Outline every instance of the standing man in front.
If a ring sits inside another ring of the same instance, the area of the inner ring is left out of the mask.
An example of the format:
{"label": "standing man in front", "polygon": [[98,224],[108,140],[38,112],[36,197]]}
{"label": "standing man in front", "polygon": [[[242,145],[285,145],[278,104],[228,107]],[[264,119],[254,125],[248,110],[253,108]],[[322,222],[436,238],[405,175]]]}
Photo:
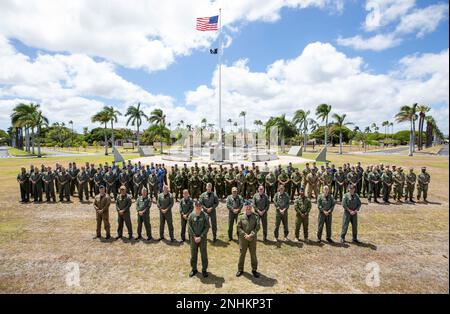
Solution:
{"label": "standing man in front", "polygon": [[418,192],[417,196],[417,200],[420,201],[421,196],[423,196],[423,199],[426,204],[427,200],[427,196],[428,186],[430,182],[430,176],[426,171],[426,167],[422,167],[421,172],[418,176],[418,186],[417,188]]}
{"label": "standing man in front", "polygon": [[302,224],[303,226],[304,241],[306,242],[310,241],[308,239],[309,215],[311,208],[311,200],[305,196],[304,187],[300,188],[300,193],[299,197],[295,200],[296,221],[295,226],[295,236],[297,241],[301,241],[299,239],[300,235],[299,235]]}
{"label": "standing man in front", "polygon": [[142,188],[141,195],[137,198],[136,202],[137,218],[137,233],[138,235],[137,240],[142,239],[142,224],[144,224],[145,229],[147,237],[147,241],[153,240],[152,239],[150,219],[150,208],[152,203],[150,198],[148,196],[148,192],[147,188]]}
{"label": "standing man in front", "polygon": [[183,189],[183,196],[179,203],[180,205],[179,212],[180,210],[181,220],[181,242],[184,242],[186,238],[186,228],[188,221],[189,216],[193,210],[194,204],[192,198],[191,198],[187,189]]}
{"label": "standing man in front", "polygon": [[349,223],[353,224],[352,225],[352,242],[356,243],[360,243],[357,238],[357,214],[361,206],[361,202],[359,197],[355,191],[356,186],[351,183],[348,187],[348,193],[344,194],[344,199],[342,204],[344,209],[343,218],[342,228],[340,240],[341,244],[345,242],[345,238],[348,228]]}
{"label": "standing man in front", "polygon": [[256,251],[257,239],[257,233],[260,227],[259,218],[257,214],[252,211],[252,206],[250,200],[246,200],[244,204],[245,211],[239,214],[237,225],[239,239],[240,253],[238,265],[238,271],[236,274],[237,278],[243,274],[245,259],[246,254],[248,249],[250,251],[251,259],[252,274],[255,278],[259,278],[261,276],[257,271],[257,265],[258,267]]}
{"label": "standing man in front", "polygon": [[264,187],[265,186],[261,185],[258,188],[258,192],[254,194],[253,199],[253,205],[257,214],[258,214],[259,218],[262,223],[263,231],[263,241],[266,242],[267,240],[267,224],[268,226],[267,219],[267,212],[269,209],[270,203],[268,195],[264,192]]}
{"label": "standing man in front", "polygon": [[195,210],[189,214],[188,221],[188,231],[190,240],[191,256],[191,267],[192,269],[188,277],[192,277],[197,274],[197,266],[198,250],[200,247],[200,251],[202,263],[202,274],[204,278],[208,277],[207,269],[208,265],[207,248],[207,234],[210,226],[209,222],[209,218],[207,214],[202,210],[202,205],[199,201],[195,201]]}
{"label": "standing man in front", "polygon": [[203,207],[203,210],[207,213],[210,218],[211,222],[210,220],[212,230],[213,238],[213,242],[215,242],[217,238],[217,222],[216,209],[219,203],[218,197],[216,193],[212,191],[212,183],[208,182],[206,186],[207,191],[201,194],[199,200]]}
{"label": "standing man in front", "polygon": [[243,207],[244,202],[242,196],[238,194],[238,190],[235,186],[232,189],[232,194],[228,196],[226,200],[226,204],[228,211],[229,215],[228,216],[228,235],[229,241],[232,241],[232,238],[234,223],[237,222],[237,219],[240,212]]}
{"label": "standing man in front", "polygon": [[105,239],[111,239],[110,232],[109,212],[109,208],[111,201],[110,197],[105,192],[105,188],[103,185],[99,187],[99,194],[95,196],[93,205],[96,212],[96,224],[97,222],[96,231],[96,235],[94,239],[101,238],[101,225],[103,220],[104,228],[106,232],[106,236]]}
{"label": "standing man in front", "polygon": [[116,239],[122,238],[124,221],[128,231],[129,236],[129,240],[133,240],[133,236],[132,225],[130,215],[130,208],[132,204],[131,198],[127,195],[125,186],[121,186],[119,189],[120,194],[117,196],[116,203],[116,209],[118,213],[118,227],[117,231],[118,235]]}
{"label": "standing man in front", "polygon": [[290,197],[285,191],[284,185],[280,184],[278,188],[278,192],[275,195],[274,199],[274,203],[276,211],[276,217],[274,235],[276,241],[278,241],[280,223],[283,222],[284,240],[287,241],[287,237],[289,233],[288,222],[288,209],[290,205]]}
{"label": "standing man in front", "polygon": [[318,227],[317,236],[319,244],[321,241],[323,229],[324,223],[326,227],[326,240],[330,243],[335,242],[331,238],[332,217],[332,213],[335,205],[335,201],[333,197],[329,192],[329,187],[324,185],[323,189],[323,193],[319,195],[318,201],[317,201],[319,213],[318,222]]}
{"label": "standing man in front", "polygon": [[22,202],[29,202],[29,189],[30,185],[29,180],[29,175],[26,171],[26,168],[24,167],[21,168],[21,173],[18,174],[17,179],[20,185],[21,201]]}
{"label": "standing man in front", "polygon": [[157,202],[157,206],[160,212],[160,236],[159,240],[164,240],[164,231],[166,220],[167,222],[170,239],[171,242],[174,242],[174,232],[172,214],[171,208],[172,209],[174,202],[173,197],[169,191],[169,187],[165,184],[163,187],[163,192],[158,195]]}

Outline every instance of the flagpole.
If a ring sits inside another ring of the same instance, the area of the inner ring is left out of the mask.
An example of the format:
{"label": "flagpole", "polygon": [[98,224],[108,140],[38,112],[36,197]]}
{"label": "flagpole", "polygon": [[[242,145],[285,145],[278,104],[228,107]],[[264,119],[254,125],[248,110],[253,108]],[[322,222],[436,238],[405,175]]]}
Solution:
{"label": "flagpole", "polygon": [[222,33],[221,28],[222,23],[221,8],[219,8],[219,51],[218,55],[219,77],[219,128],[220,152],[221,150],[220,157],[220,161],[223,161],[224,157],[224,151],[223,134],[222,126],[221,105],[221,91],[222,93],[221,86],[221,71],[222,43]]}

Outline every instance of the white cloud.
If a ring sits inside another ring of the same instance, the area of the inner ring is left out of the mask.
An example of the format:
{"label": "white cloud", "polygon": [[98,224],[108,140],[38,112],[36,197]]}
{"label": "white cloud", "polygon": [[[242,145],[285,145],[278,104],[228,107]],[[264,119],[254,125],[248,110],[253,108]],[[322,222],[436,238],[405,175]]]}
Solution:
{"label": "white cloud", "polygon": [[223,10],[223,26],[232,26],[240,22],[260,20],[267,21],[274,21],[278,19],[281,8],[286,7],[300,9],[308,7],[329,8],[333,11],[340,11],[343,7],[343,0],[249,0],[245,1],[235,0],[231,1],[223,0],[216,1],[208,0],[173,0],[169,1],[149,0],[132,0],[128,1],[106,0],[91,1],[87,0],[71,1],[48,0],[32,1],[23,1],[5,0],[0,2],[0,34],[8,38],[16,38],[29,46],[49,51],[66,52],[101,57],[109,61],[131,68],[143,68],[149,71],[163,70],[173,63],[176,57],[190,54],[192,50],[208,47],[217,36],[217,32],[199,32],[195,30],[195,17],[217,14],[220,6]]}
{"label": "white cloud", "polygon": [[[383,31],[385,32],[366,37],[359,35],[351,37],[346,37],[338,36],[337,43],[342,46],[351,47],[358,50],[368,50],[379,51],[394,47],[400,44],[408,34],[415,34],[417,38],[422,38],[427,34],[433,32],[448,15],[448,4],[435,4],[422,8],[416,8],[415,0],[367,0],[365,9],[369,12],[363,25],[364,30],[368,32],[377,31]],[[393,30],[386,31],[393,23],[397,24]]]}
{"label": "white cloud", "polygon": [[446,18],[448,14],[448,4],[438,4],[436,5],[431,5],[423,9],[418,9],[414,10],[411,14],[406,15],[402,17],[400,22],[396,29],[396,33],[417,33],[416,36],[420,38],[427,34],[432,32],[436,29],[440,22]]}
{"label": "white cloud", "polygon": [[351,47],[358,50],[366,50],[381,51],[399,45],[402,39],[396,38],[394,34],[389,34],[385,35],[383,34],[379,34],[372,37],[366,38],[361,37],[363,36],[357,35],[353,37],[346,38],[338,37],[337,41],[338,45]]}
{"label": "white cloud", "polygon": [[[363,128],[373,122],[380,123],[385,120],[393,121],[394,116],[401,105],[417,102],[436,106],[449,105],[448,49],[440,53],[409,56],[402,59],[394,70],[388,74],[374,74],[365,70],[366,66],[361,58],[350,58],[338,51],[330,44],[317,42],[308,45],[299,56],[291,60],[278,60],[268,66],[266,72],[252,72],[244,59],[230,66],[223,66],[222,87],[223,121],[229,118],[242,122],[238,112],[247,111],[250,125],[256,119],[265,120],[270,117],[285,113],[291,118],[294,111],[301,108],[314,112],[317,105],[324,102],[331,104],[334,112],[347,113],[348,119]],[[200,86],[186,94],[186,103],[194,107],[193,122],[205,115],[216,123],[218,98],[217,71],[213,75],[210,86]],[[440,128],[448,132],[448,116],[438,118]]]}
{"label": "white cloud", "polygon": [[366,31],[373,31],[381,27],[385,26],[394,21],[398,20],[402,15],[406,14],[409,10],[415,6],[415,0],[367,0],[365,8],[369,13],[367,15],[363,26]]}

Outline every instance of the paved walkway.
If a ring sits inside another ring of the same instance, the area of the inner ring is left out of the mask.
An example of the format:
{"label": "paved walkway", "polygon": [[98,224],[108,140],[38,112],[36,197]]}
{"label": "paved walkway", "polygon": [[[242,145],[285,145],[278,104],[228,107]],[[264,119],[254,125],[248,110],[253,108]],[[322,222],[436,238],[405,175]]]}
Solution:
{"label": "paved walkway", "polygon": [[10,147],[4,146],[0,146],[0,158],[5,158],[10,157],[8,152],[8,148]]}

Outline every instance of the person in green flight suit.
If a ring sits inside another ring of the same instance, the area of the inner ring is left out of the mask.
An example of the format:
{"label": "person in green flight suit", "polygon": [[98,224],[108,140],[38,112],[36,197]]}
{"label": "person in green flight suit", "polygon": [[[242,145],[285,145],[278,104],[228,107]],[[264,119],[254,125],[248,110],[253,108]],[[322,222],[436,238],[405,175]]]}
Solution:
{"label": "person in green flight suit", "polygon": [[224,176],[222,172],[221,171],[217,171],[214,175],[214,188],[220,200],[224,200],[223,199],[225,195],[225,185]]}
{"label": "person in green flight suit", "polygon": [[265,178],[265,189],[267,194],[271,201],[272,203],[275,194],[275,190],[276,178],[273,172],[268,172]]}
{"label": "person in green flight suit", "polygon": [[127,195],[125,186],[121,186],[119,189],[120,194],[118,196],[116,200],[116,208],[118,215],[118,224],[117,235],[116,239],[122,238],[123,232],[123,226],[125,222],[129,236],[129,240],[133,240],[133,233],[131,220],[130,215],[130,208],[132,204],[131,198]]}
{"label": "person in green flight suit", "polygon": [[202,274],[204,278],[208,277],[207,269],[208,265],[207,248],[207,234],[210,227],[209,218],[207,214],[202,210],[202,205],[199,201],[195,201],[195,207],[194,211],[189,214],[188,219],[188,230],[190,241],[190,245],[191,257],[190,262],[192,270],[189,274],[189,277],[192,277],[197,274],[197,266],[198,252],[200,247],[201,260],[202,262]]}
{"label": "person in green flight suit", "polygon": [[426,171],[426,167],[421,167],[421,172],[418,176],[417,180],[418,180],[417,196],[417,200],[420,201],[421,196],[423,197],[423,201],[427,204],[427,196],[428,188],[431,178],[430,174]]}
{"label": "person in green flight suit", "polygon": [[268,222],[267,217],[267,212],[269,209],[270,203],[268,195],[264,192],[264,187],[265,186],[261,185],[258,188],[258,192],[254,194],[253,199],[253,205],[256,213],[257,213],[262,224],[263,230],[263,241],[266,242],[267,240],[268,227],[267,229]]}
{"label": "person in green flight suit", "polygon": [[238,194],[238,189],[235,187],[232,188],[232,193],[228,196],[226,200],[226,204],[228,211],[228,235],[229,241],[232,241],[232,237],[234,224],[237,220],[239,214],[243,206],[244,201],[242,196]]}
{"label": "person in green flight suit", "polygon": [[290,191],[291,197],[291,201],[295,201],[294,200],[296,194],[299,195],[302,181],[302,176],[298,168],[297,167],[293,173],[292,173],[290,177],[291,185],[291,193]]}
{"label": "person in green flight suit", "polygon": [[160,222],[160,234],[159,241],[164,240],[164,231],[165,223],[167,222],[169,233],[171,243],[175,241],[174,236],[174,232],[172,214],[172,209],[174,202],[173,197],[169,191],[169,187],[165,184],[163,187],[163,192],[158,195],[157,202],[157,206],[159,210]]}
{"label": "person in green flight suit", "polygon": [[42,175],[39,171],[38,167],[35,167],[33,172],[30,177],[30,181],[32,185],[32,193],[34,202],[42,202],[43,191],[42,190]]}
{"label": "person in green flight suit", "polygon": [[206,184],[206,192],[202,193],[200,196],[199,200],[203,207],[203,209],[208,215],[210,219],[210,223],[212,231],[213,237],[213,241],[214,243],[217,239],[217,220],[216,209],[219,203],[219,201],[216,193],[212,191],[212,182],[211,184],[210,182]]}
{"label": "person in green flight suit", "polygon": [[246,189],[246,199],[251,199],[256,192],[257,180],[257,179],[252,169],[245,177]]}
{"label": "person in green flight suit", "polygon": [[303,187],[301,187],[299,197],[295,201],[294,207],[296,212],[295,233],[296,241],[300,241],[299,239],[300,235],[299,235],[302,224],[303,228],[304,242],[308,242],[309,234],[308,230],[309,224],[309,215],[311,208],[311,201],[307,196],[306,198],[305,192]]}
{"label": "person in green flight suit", "polygon": [[181,225],[181,242],[184,242],[186,239],[186,228],[188,221],[188,219],[190,214],[193,210],[193,201],[189,194],[189,190],[185,189],[183,191],[183,196],[180,201],[179,204],[180,217]]}
{"label": "person in green flight suit", "polygon": [[142,239],[142,224],[144,224],[145,229],[147,237],[147,241],[152,240],[152,236],[150,220],[150,209],[152,204],[151,200],[148,196],[148,192],[147,188],[142,188],[141,195],[137,198],[136,202],[137,220],[137,233],[138,235],[137,240]]}
{"label": "person in green flight suit", "polygon": [[59,198],[60,202],[63,202],[63,199],[66,198],[67,202],[70,202],[70,184],[71,178],[69,174],[66,171],[64,167],[62,167],[60,172],[57,177],[57,178],[59,185]]}
{"label": "person in green flight suit", "polygon": [[55,183],[56,173],[52,171],[52,169],[50,166],[46,168],[46,172],[43,175],[43,182],[45,186],[46,198],[47,202],[51,202],[50,201],[52,198],[53,202],[56,202]]}
{"label": "person in green flight suit", "polygon": [[190,193],[193,199],[198,199],[201,193],[201,191],[200,189],[202,184],[200,179],[199,176],[196,171],[194,171],[191,176],[189,180],[189,183]]}
{"label": "person in green flight suit", "polygon": [[382,191],[383,199],[384,203],[390,203],[389,200],[390,195],[393,182],[393,175],[390,169],[389,165],[387,165],[385,169],[385,170],[381,176],[382,186]]}
{"label": "person in green flight suit", "polygon": [[257,271],[258,264],[256,251],[257,247],[257,234],[259,230],[260,226],[260,222],[259,217],[252,209],[252,204],[250,200],[246,200],[244,204],[244,212],[240,213],[238,217],[237,226],[239,238],[239,242],[240,252],[238,264],[238,270],[236,274],[237,277],[241,276],[243,273],[245,261],[245,257],[248,249],[249,253],[250,251],[251,261],[252,273],[255,278],[259,278],[261,276]]}
{"label": "person in green flight suit", "polygon": [[289,195],[285,191],[285,187],[281,183],[278,187],[278,192],[275,194],[274,201],[276,212],[275,226],[274,233],[275,240],[278,241],[279,231],[280,224],[283,223],[284,235],[284,240],[287,241],[287,237],[289,233],[288,222],[288,209],[290,205],[290,199]]}
{"label": "person in green flight suit", "polygon": [[331,239],[332,215],[333,209],[334,211],[335,201],[333,197],[329,192],[329,187],[324,185],[323,189],[323,193],[319,195],[317,203],[319,212],[318,221],[318,225],[317,236],[319,244],[321,241],[323,229],[324,223],[326,227],[326,239],[329,243],[333,243],[333,240]]}
{"label": "person in green flight suit", "polygon": [[19,183],[20,187],[21,201],[22,203],[27,202],[29,202],[29,187],[30,185],[29,180],[30,176],[29,175],[26,171],[26,167],[22,167],[20,172],[17,177],[17,182]]}
{"label": "person in green flight suit", "polygon": [[181,199],[183,195],[182,195],[184,191],[183,190],[183,176],[182,172],[178,170],[177,172],[176,170],[176,174],[174,178],[174,189],[173,193],[175,198],[176,203],[179,199]]}
{"label": "person in green flight suit", "polygon": [[225,195],[230,195],[233,187],[235,186],[235,176],[232,168],[225,173],[225,178],[224,176],[225,182]]}
{"label": "person in green flight suit", "polygon": [[405,203],[409,198],[409,202],[414,203],[416,202],[413,199],[414,191],[417,178],[416,174],[414,172],[414,168],[410,167],[409,172],[406,176],[405,198]]}
{"label": "person in green flight suit", "polygon": [[355,193],[356,185],[350,184],[348,187],[348,193],[344,194],[344,199],[342,205],[344,209],[343,218],[342,229],[340,238],[340,242],[343,243],[345,242],[345,238],[348,228],[349,223],[353,224],[352,225],[352,242],[356,243],[360,243],[357,237],[357,226],[358,224],[357,215],[361,207],[361,202],[359,197],[357,193]]}
{"label": "person in green flight suit", "polygon": [[88,202],[89,200],[89,186],[88,188],[89,175],[86,171],[85,167],[83,165],[80,172],[77,175],[78,192],[78,196],[81,203],[83,200],[83,196],[85,197]]}

